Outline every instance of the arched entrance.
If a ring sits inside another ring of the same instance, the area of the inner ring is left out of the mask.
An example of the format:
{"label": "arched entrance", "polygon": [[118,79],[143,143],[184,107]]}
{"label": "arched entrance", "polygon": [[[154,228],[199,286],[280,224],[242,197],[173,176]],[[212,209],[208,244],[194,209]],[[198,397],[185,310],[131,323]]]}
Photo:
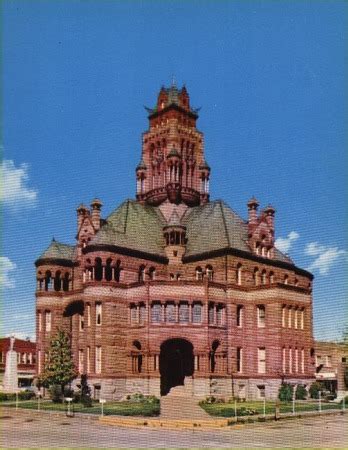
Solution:
{"label": "arched entrance", "polygon": [[165,395],[169,392],[171,388],[179,385],[183,385],[185,376],[192,376],[194,369],[193,345],[185,339],[176,338],[167,340],[161,344],[159,365],[161,378],[161,395]]}

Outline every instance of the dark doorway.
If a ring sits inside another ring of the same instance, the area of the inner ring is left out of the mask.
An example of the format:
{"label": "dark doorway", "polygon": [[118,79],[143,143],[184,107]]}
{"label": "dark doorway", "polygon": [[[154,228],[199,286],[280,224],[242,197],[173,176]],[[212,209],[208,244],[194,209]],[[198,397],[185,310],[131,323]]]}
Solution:
{"label": "dark doorway", "polygon": [[193,346],[188,340],[176,338],[178,339],[170,339],[162,343],[160,351],[160,362],[159,360],[161,379],[161,395],[165,395],[169,392],[171,388],[180,385],[184,385],[184,380],[185,376],[192,376],[194,368]]}

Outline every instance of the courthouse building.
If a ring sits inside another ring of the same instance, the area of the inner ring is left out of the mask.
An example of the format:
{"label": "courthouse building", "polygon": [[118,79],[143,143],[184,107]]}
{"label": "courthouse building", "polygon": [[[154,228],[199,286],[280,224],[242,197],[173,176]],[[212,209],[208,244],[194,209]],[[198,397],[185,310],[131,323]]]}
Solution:
{"label": "courthouse building", "polygon": [[[247,220],[243,219],[222,200],[210,200],[209,191],[211,171],[204,154],[204,135],[195,127],[199,111],[191,107],[187,90],[174,85],[160,90],[155,108],[148,108],[149,129],[142,135],[141,159],[136,169],[136,200],[124,200],[106,219],[101,216],[102,202],[95,198],[89,207],[82,204],[77,208],[76,243],[70,246],[53,240],[36,262],[37,373],[43,370],[50,339],[59,327],[70,332],[73,357],[80,374],[87,374],[95,396],[118,399],[129,393],[141,392],[145,394],[164,395],[173,387],[184,383],[193,395],[251,398],[275,397],[282,381],[309,385],[314,379],[315,364],[312,328],[312,275],[294,264],[292,260],[275,248],[275,210],[270,204],[259,210],[259,201],[252,197],[246,204]],[[224,158],[222,154],[215,153],[215,158]]]}

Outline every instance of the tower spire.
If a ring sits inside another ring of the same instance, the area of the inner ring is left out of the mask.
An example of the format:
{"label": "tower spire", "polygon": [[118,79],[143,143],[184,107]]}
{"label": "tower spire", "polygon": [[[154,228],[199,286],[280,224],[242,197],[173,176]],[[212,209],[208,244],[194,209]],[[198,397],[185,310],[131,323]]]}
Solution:
{"label": "tower spire", "polygon": [[179,204],[184,203],[189,206],[195,206],[209,201],[209,187],[210,169],[205,160],[203,134],[195,127],[198,116],[197,111],[191,108],[189,95],[186,88],[178,89],[174,75],[170,87],[162,87],[158,95],[156,108],[146,110],[149,112],[149,130],[143,134],[143,141],[141,163],[136,167],[137,189],[137,199],[141,202],[156,206],[167,200],[171,203]]}

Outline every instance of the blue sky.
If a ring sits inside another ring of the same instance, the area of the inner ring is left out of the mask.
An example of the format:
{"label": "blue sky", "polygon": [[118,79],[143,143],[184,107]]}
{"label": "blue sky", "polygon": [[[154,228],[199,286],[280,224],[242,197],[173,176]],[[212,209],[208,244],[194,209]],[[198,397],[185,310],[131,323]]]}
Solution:
{"label": "blue sky", "polygon": [[169,84],[174,73],[179,87],[185,82],[194,106],[202,107],[197,127],[205,133],[206,157],[212,168],[211,199],[222,198],[243,217],[247,215],[246,202],[254,194],[264,206],[270,201],[276,208],[276,235],[281,248],[287,251],[299,266],[312,270],[315,276],[314,293],[314,332],[317,339],[338,339],[346,323],[347,297],[347,183],[347,3],[343,1],[66,1],[7,1],[2,2],[3,40],[3,188],[1,194],[3,225],[2,254],[2,334],[34,335],[35,260],[48,245],[53,236],[60,241],[73,244],[76,231],[76,206],[97,196],[104,201],[103,216],[107,215],[126,197],[134,198],[135,184],[134,169],[140,158],[142,132],[147,129],[147,117],[142,105],[153,106],[161,84]]}

